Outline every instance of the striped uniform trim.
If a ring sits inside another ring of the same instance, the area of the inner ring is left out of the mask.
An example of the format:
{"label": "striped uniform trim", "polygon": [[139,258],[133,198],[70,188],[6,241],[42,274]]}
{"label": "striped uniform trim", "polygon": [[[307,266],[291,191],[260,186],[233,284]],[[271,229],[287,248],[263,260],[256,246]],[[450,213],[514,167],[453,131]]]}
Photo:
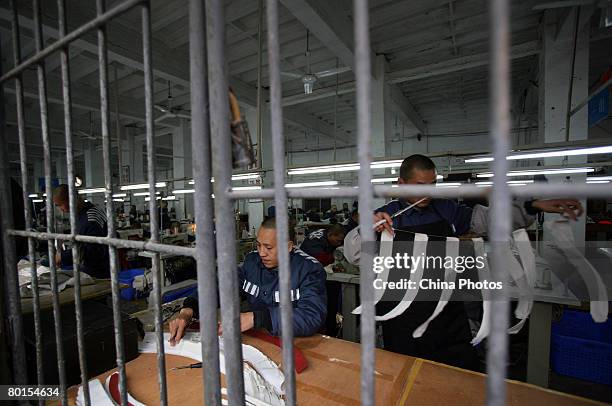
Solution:
{"label": "striped uniform trim", "polygon": [[245,292],[253,296],[257,297],[259,293],[259,289],[260,290],[258,286],[246,280],[244,280],[242,288]]}
{"label": "striped uniform trim", "polygon": [[324,235],[324,229],[318,229],[320,230],[316,230],[310,233],[308,236],[309,239],[319,239],[323,237]]}
{"label": "striped uniform trim", "polygon": [[[295,301],[299,300],[300,296],[299,288],[294,290],[293,289],[290,291],[291,297],[291,301]],[[274,294],[274,298],[275,302],[279,303],[280,301],[280,296],[279,291],[275,291]]]}
{"label": "striped uniform trim", "polygon": [[311,262],[319,264],[319,261],[313,257],[309,255],[300,249],[298,248],[294,248],[294,252],[311,261]]}
{"label": "striped uniform trim", "polygon": [[104,212],[98,208],[96,207],[91,207],[87,212],[87,218],[88,222],[95,222],[100,228],[104,228],[107,222],[106,216]]}

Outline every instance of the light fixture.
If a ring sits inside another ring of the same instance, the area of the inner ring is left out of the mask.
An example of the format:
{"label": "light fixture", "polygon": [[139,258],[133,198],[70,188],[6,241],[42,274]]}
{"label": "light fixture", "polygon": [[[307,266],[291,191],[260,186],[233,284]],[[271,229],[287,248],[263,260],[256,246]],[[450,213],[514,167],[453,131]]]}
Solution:
{"label": "light fixture", "polygon": [[103,193],[107,190],[104,188],[90,188],[86,189],[82,189],[78,190],[78,194],[90,194]]}
{"label": "light fixture", "polygon": [[[581,168],[569,168],[549,169],[535,170],[513,171],[508,172],[507,175],[508,177],[521,176],[548,175],[566,174],[579,173],[588,173],[596,171],[594,168],[587,168],[583,167]],[[494,174],[489,172],[490,173],[480,173],[476,175],[479,178],[490,178],[494,176]]]}
{"label": "light fixture", "polygon": [[176,195],[177,194],[190,194],[195,192],[195,190],[193,189],[181,189],[177,190],[174,190],[173,189],[172,194]]}
{"label": "light fixture", "polygon": [[[260,177],[260,173],[254,172],[256,173],[247,173],[232,175],[231,179],[234,181],[241,180],[256,179]],[[188,184],[192,185],[196,183],[193,179],[188,181]],[[214,177],[212,177],[210,182],[214,182]]]}
{"label": "light fixture", "polygon": [[177,200],[177,196],[171,195],[170,196],[164,197],[160,200],[166,201]]}
{"label": "light fixture", "polygon": [[[145,201],[150,201],[150,197],[145,197]],[[156,199],[157,200],[161,200],[161,197],[157,196]]]}
{"label": "light fixture", "polygon": [[241,187],[233,187],[232,190],[234,191],[255,190],[259,190],[263,187],[259,186],[245,186]]}
{"label": "light fixture", "polygon": [[443,182],[439,183],[436,183],[435,186],[438,187],[458,187],[462,185],[462,183],[460,182]]}
{"label": "light fixture", "polygon": [[395,182],[399,179],[396,177],[390,177],[386,178],[373,178],[371,181],[371,183],[382,183]]}
{"label": "light fixture", "polygon": [[[133,196],[149,196],[150,193],[148,192],[136,192],[138,193],[133,193]],[[158,195],[161,193],[159,192],[155,192],[156,195]]]}
{"label": "light fixture", "polygon": [[38,198],[38,194],[29,194],[28,197],[31,198]]}
{"label": "light fixture", "polygon": [[291,183],[285,184],[286,189],[287,188],[295,188],[323,186],[334,186],[338,185],[338,181],[333,180],[335,181],[327,181],[309,182],[295,183]]}
{"label": "light fixture", "polygon": [[113,194],[112,197],[115,198],[120,198],[127,197],[127,194],[123,193],[118,193],[120,194]]}
{"label": "light fixture", "polygon": [[41,199],[35,199],[31,201],[34,203],[41,203],[44,201]]}
{"label": "light fixture", "polygon": [[[522,185],[527,184],[534,183],[534,180],[511,180],[506,182],[508,183],[506,184],[513,185],[518,184]],[[479,181],[474,183],[477,186],[489,186],[493,185],[493,181]]]}
{"label": "light fixture", "polygon": [[[128,190],[132,190],[145,189],[149,188],[149,184],[147,183],[141,183],[143,184],[139,184],[125,185],[120,187],[120,190],[124,191]],[[166,182],[157,182],[154,187],[166,187]]]}
{"label": "light fixture", "polygon": [[116,202],[124,202],[124,199],[120,198],[113,198],[113,201]]}
{"label": "light fixture", "polygon": [[[576,156],[612,153],[612,146],[602,146],[600,147],[578,148],[574,149],[562,150],[546,151],[527,153],[519,153],[510,155],[505,158],[508,160],[531,159],[554,157]],[[467,159],[466,158],[465,163],[472,163],[491,162],[495,158],[487,156],[489,157],[479,157]]]}
{"label": "light fixture", "polygon": [[606,181],[612,180],[612,176],[598,176],[594,177],[587,177],[586,180],[587,182],[592,181],[601,181],[608,180]]}
{"label": "light fixture", "polygon": [[611,182],[608,180],[587,180],[586,183],[589,184],[606,184]]}

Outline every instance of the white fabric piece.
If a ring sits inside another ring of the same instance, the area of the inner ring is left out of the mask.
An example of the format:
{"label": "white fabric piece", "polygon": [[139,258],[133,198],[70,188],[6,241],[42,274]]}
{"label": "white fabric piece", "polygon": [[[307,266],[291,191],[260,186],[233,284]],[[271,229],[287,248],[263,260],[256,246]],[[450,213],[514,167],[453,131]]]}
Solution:
{"label": "white fabric piece", "polygon": [[608,309],[608,296],[606,290],[605,285],[597,271],[578,249],[576,248],[575,243],[570,225],[567,221],[555,221],[551,222],[545,222],[544,227],[548,230],[552,240],[562,249],[565,256],[570,261],[586,284],[590,298],[597,298],[600,300],[591,300],[590,305],[590,312],[594,321],[599,323],[607,321]]}
{"label": "white fabric piece", "polygon": [[[485,296],[483,291],[483,318],[479,329],[475,337],[472,339],[471,344],[474,346],[478,345],[483,339],[487,337],[490,331],[490,319],[491,303],[489,300],[485,300]],[[475,257],[485,257],[485,253],[484,242],[482,238],[473,238],[474,252]],[[489,270],[488,261],[485,259],[483,268],[478,270],[479,280],[484,281],[490,273]]]}
{"label": "white fabric piece", "polygon": [[[394,235],[385,230],[381,234],[381,238],[379,250],[379,257],[385,258],[392,256],[393,244]],[[383,262],[383,271],[375,277],[380,280],[384,283],[388,281],[389,270],[384,261]],[[374,294],[374,306],[378,303],[384,294],[384,290],[380,289],[375,289]],[[352,311],[352,314],[361,314],[362,307],[361,305]]]}
{"label": "white fabric piece", "polygon": [[[284,375],[277,365],[264,354],[253,346],[242,344],[244,372],[245,393],[250,396],[274,406],[280,406],[285,404],[283,396]],[[182,340],[173,347],[169,343],[170,333],[164,333],[164,350],[166,354],[178,355],[202,362],[202,356],[200,339],[198,333],[186,333]],[[157,347],[154,333],[146,333],[144,338],[139,344],[139,353],[157,353]],[[220,361],[220,372],[225,374],[225,364],[223,348],[223,339],[219,337]]]}
{"label": "white fabric piece", "polygon": [[[420,338],[424,334],[428,327],[429,323],[435,319],[443,310],[452,296],[453,289],[447,288],[442,291],[440,298],[432,315],[422,324],[413,331],[412,338]],[[447,237],[446,242],[446,256],[453,258],[452,264],[456,263],[456,260],[459,254],[459,239],[454,237]],[[445,280],[446,286],[453,286],[456,279],[456,273],[453,267],[450,266],[445,268]]]}
{"label": "white fabric piece", "polygon": [[[102,384],[98,379],[93,379],[88,382],[90,401],[90,405],[101,406],[115,406],[114,402]],[[76,406],[85,406],[84,394],[82,385],[80,385],[78,389],[76,400]]]}
{"label": "white fabric piece", "polygon": [[[136,406],[146,406],[146,405],[132,397],[128,391],[127,396],[129,405]],[[114,372],[114,373],[109,375],[105,381],[105,385],[106,389],[109,394],[111,393],[110,386],[109,388],[111,378],[115,375],[118,375],[118,372]],[[96,403],[92,402],[92,404],[97,405]]]}
{"label": "white fabric piece", "polygon": [[518,251],[522,266],[529,285],[533,289],[536,285],[537,278],[536,267],[536,258],[535,253],[528,235],[526,229],[519,229],[512,232],[513,240]]}
{"label": "white fabric piece", "polygon": [[352,265],[358,265],[361,251],[361,237],[359,231],[359,226],[347,233],[344,239],[344,243],[343,248],[344,256],[348,262]]}
{"label": "white fabric piece", "polygon": [[[533,307],[533,290],[535,286],[536,277],[535,266],[535,255],[529,237],[524,229],[514,230],[512,236],[513,246],[518,253],[521,262],[518,269],[522,271],[521,278],[515,281],[520,290],[519,295],[519,301],[515,311],[515,316],[522,321],[509,329],[510,334],[517,334],[525,323],[523,320],[528,318]],[[516,258],[512,255],[515,264],[519,264]]]}
{"label": "white fabric piece", "polygon": [[[404,313],[410,306],[418,293],[419,282],[422,278],[424,269],[424,261],[419,261],[414,271],[411,268],[410,280],[415,282],[417,287],[416,289],[407,289],[400,303],[393,309],[386,314],[381,316],[376,316],[376,321],[384,321],[392,319]],[[428,236],[425,234],[416,233],[414,239],[413,258],[422,257],[426,254],[428,240]]]}

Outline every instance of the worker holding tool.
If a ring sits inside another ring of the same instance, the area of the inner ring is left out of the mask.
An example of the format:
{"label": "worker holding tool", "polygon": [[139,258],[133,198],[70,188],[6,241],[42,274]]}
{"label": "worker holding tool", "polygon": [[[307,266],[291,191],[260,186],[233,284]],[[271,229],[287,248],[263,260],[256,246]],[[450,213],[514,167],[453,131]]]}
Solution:
{"label": "worker holding tool", "polygon": [[[275,218],[269,218],[262,223],[257,235],[257,250],[247,255],[242,266],[238,270],[239,287],[241,295],[249,304],[251,310],[240,314],[241,331],[264,328],[274,335],[280,335],[280,306],[278,263],[278,249],[289,249],[291,281],[291,298],[293,305],[293,327],[295,336],[310,336],[319,331],[324,323],[326,315],[326,292],[325,288],[326,274],[321,264],[315,259],[294,246],[292,241],[285,247],[277,247]],[[185,330],[194,318],[198,318],[198,298],[194,296],[186,299],[179,315],[169,323],[170,344],[175,345],[183,337]],[[219,335],[224,331],[219,323]],[[293,240],[290,229],[290,240]]]}
{"label": "worker holding tool", "polygon": [[[382,322],[384,348],[391,351],[432,360],[468,369],[477,369],[478,363],[474,349],[470,343],[472,336],[464,303],[457,301],[450,301],[439,315],[432,321],[424,334],[419,338],[412,338],[412,332],[432,314],[436,302],[415,301],[402,315]],[[488,228],[488,207],[477,205],[473,208],[458,203],[452,200],[423,197],[413,197],[403,200],[394,200],[376,210],[374,216],[374,227],[376,231],[420,233],[440,237],[459,237],[466,234],[485,236]],[[583,209],[579,201],[571,199],[535,200],[522,201],[515,198],[512,203],[512,215],[513,229],[523,228],[530,225],[538,212],[559,213],[573,220],[582,214]],[[408,157],[402,162],[398,180],[398,184],[411,185],[421,184],[426,185],[436,184],[437,174],[434,162],[426,156],[416,154]],[[344,243],[344,254],[348,261],[354,264],[358,263],[361,246],[358,227],[346,235]],[[391,304],[382,302],[383,307]]]}

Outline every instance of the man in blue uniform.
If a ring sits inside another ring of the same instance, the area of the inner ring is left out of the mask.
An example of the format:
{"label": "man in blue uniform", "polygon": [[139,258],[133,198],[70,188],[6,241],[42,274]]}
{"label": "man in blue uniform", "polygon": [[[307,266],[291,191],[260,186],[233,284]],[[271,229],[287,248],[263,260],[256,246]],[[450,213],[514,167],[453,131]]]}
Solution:
{"label": "man in blue uniform", "polygon": [[[107,221],[106,214],[96,206],[77,197],[76,223],[76,232],[80,235],[103,237],[107,237]],[[79,243],[80,271],[86,273],[95,278],[110,278],[110,273],[108,250],[108,246],[100,244],[84,243]],[[69,192],[68,185],[62,184],[55,189],[53,195],[53,202],[63,213],[69,213]],[[56,261],[57,265],[68,266],[72,265],[72,251],[68,249],[62,251],[57,254]]]}
{"label": "man in blue uniform", "polygon": [[[334,263],[334,252],[336,248],[342,245],[346,233],[344,227],[339,224],[333,224],[327,229],[322,229],[311,232],[300,245],[300,249],[309,255],[315,258],[324,266]],[[326,281],[327,299],[327,316],[325,324],[325,334],[332,336],[336,336],[339,330],[336,315],[340,307],[341,293],[341,283],[334,281]]]}
{"label": "man in blue uniform", "polygon": [[[240,314],[241,332],[254,328],[265,328],[273,335],[280,335],[281,331],[280,322],[278,262],[277,249],[288,249],[290,253],[291,295],[293,306],[293,327],[295,336],[310,336],[319,331],[323,325],[326,315],[326,293],[325,286],[326,274],[321,264],[315,259],[294,246],[291,240],[286,247],[277,247],[275,218],[269,218],[262,223],[257,236],[257,250],[247,255],[242,266],[238,270],[239,286],[241,295],[248,303],[251,310]],[[186,299],[178,317],[170,322],[170,342],[173,346],[183,337],[185,329],[193,318],[198,318],[198,299],[194,296]],[[220,325],[219,334],[223,331]]]}
{"label": "man in blue uniform", "polygon": [[[470,343],[472,336],[463,302],[450,301],[439,315],[430,324],[424,335],[419,338],[412,338],[412,332],[431,315],[436,304],[435,302],[414,301],[408,310],[399,316],[382,323],[384,347],[388,350],[470,369],[478,369],[477,361],[474,350]],[[387,220],[375,229],[380,233],[385,229],[391,233],[406,231],[410,233],[420,233],[440,237],[471,235],[486,235],[488,226],[488,207],[477,205],[473,208],[460,204],[453,200],[432,198],[427,197],[415,207],[392,219],[391,215],[411,204],[418,202],[424,197],[415,197],[404,200],[394,200],[375,210],[374,221]],[[515,198],[512,203],[512,220],[514,229],[530,226],[538,212],[560,213],[574,220],[583,212],[579,201],[570,199],[536,200],[522,201]],[[402,163],[398,180],[398,184],[435,184],[437,176],[435,164],[428,157],[416,154],[408,157]],[[344,244],[344,254],[349,262],[356,264],[359,258],[360,246],[359,229],[357,228],[347,235]],[[393,303],[381,303],[377,311],[380,315],[386,313],[385,308],[394,308]]]}

